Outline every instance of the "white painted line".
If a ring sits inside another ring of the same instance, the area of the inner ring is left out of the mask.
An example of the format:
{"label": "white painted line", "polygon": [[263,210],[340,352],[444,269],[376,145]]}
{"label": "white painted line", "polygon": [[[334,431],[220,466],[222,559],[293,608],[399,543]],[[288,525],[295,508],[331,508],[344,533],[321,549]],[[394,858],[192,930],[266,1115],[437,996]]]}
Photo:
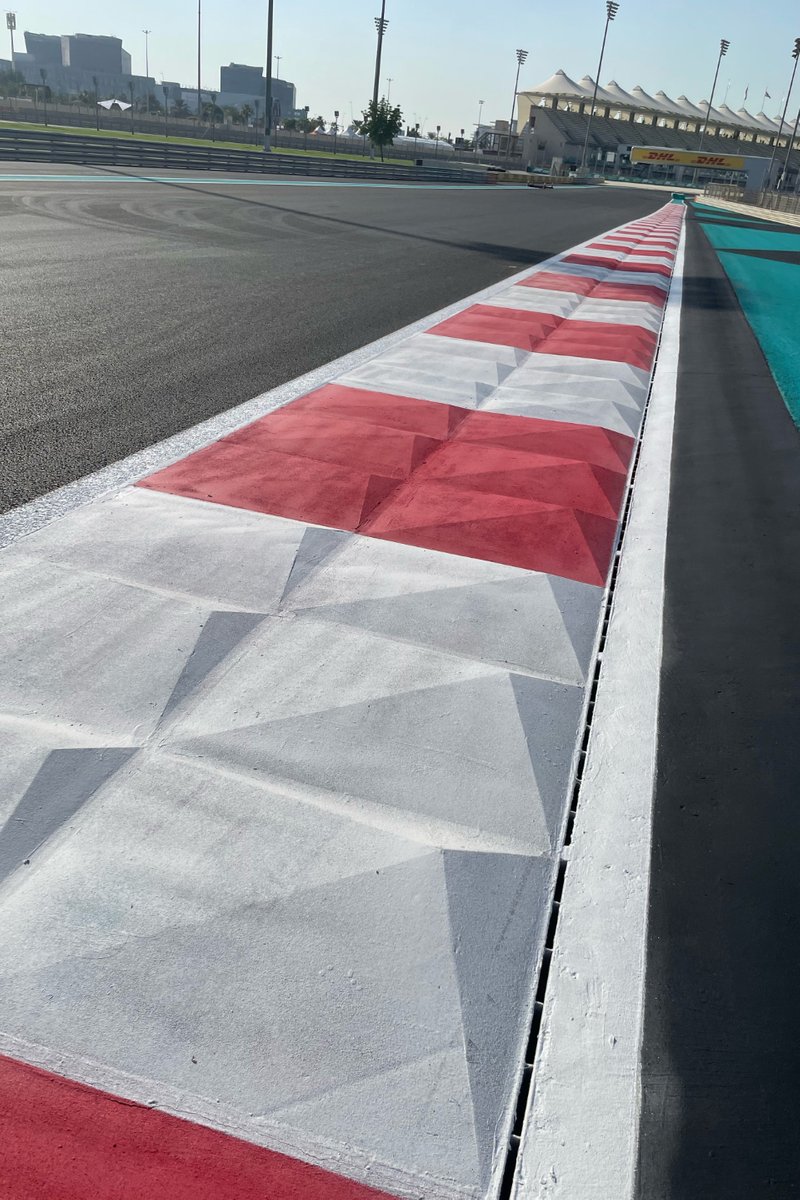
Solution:
{"label": "white painted line", "polygon": [[570,247],[532,267],[528,267],[494,284],[312,371],[302,375],[97,471],[65,485],[0,516],[0,549],[40,528],[75,508],[116,491],[228,435],[274,410],[354,370],[378,355],[383,354],[402,342],[477,303],[488,301],[530,275],[547,269],[584,247],[598,235],[593,235],[586,242]]}
{"label": "white painted line", "polygon": [[672,440],[676,399],[685,234],[681,239],[665,321],[602,669],[592,731],[560,913],[540,1039],[514,1191],[515,1200],[631,1200],[635,1183],[640,1097],[640,1049],[643,1015],[653,792],[655,779],[665,563]]}

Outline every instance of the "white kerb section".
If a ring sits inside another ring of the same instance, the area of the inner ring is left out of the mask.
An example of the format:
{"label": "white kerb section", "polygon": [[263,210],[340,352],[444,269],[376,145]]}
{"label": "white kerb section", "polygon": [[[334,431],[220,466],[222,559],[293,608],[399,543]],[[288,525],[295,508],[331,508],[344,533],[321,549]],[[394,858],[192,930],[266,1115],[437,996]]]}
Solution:
{"label": "white kerb section", "polygon": [[611,619],[561,907],[540,1040],[513,1195],[515,1200],[632,1200],[635,1185],[640,1103],[640,1051],[644,1008],[645,966],[653,799],[654,793],[671,452],[676,398],[685,243],[685,230],[681,238],[665,321]]}

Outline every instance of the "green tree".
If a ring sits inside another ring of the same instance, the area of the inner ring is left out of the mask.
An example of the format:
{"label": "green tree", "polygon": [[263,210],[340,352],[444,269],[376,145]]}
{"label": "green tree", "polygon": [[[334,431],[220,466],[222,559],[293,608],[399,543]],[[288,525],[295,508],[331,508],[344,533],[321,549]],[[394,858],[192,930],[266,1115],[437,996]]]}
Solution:
{"label": "green tree", "polygon": [[202,104],[202,114],[203,120],[209,122],[213,119],[215,123],[219,122],[224,120],[224,111],[215,103],[207,101]]}
{"label": "green tree", "polygon": [[253,114],[253,108],[249,104],[245,103],[241,106],[240,112],[241,118],[245,124],[249,121]]}
{"label": "green tree", "polygon": [[296,119],[292,117],[288,117],[283,122],[283,126],[285,130],[290,131],[294,131],[298,128],[298,123]]}
{"label": "green tree", "polygon": [[19,71],[11,70],[0,72],[0,96],[7,97],[19,97],[24,95],[26,90],[26,82],[23,76]]}
{"label": "green tree", "polygon": [[173,103],[171,107],[172,115],[176,117],[187,117],[191,114],[189,108],[181,93],[179,94],[177,99]]}
{"label": "green tree", "polygon": [[379,146],[382,162],[384,157],[384,147],[393,144],[393,140],[401,131],[403,127],[403,119],[401,110],[399,106],[391,106],[387,99],[383,98],[376,103],[371,101],[368,107],[363,113],[363,120],[360,127],[360,132],[368,137],[373,146]]}

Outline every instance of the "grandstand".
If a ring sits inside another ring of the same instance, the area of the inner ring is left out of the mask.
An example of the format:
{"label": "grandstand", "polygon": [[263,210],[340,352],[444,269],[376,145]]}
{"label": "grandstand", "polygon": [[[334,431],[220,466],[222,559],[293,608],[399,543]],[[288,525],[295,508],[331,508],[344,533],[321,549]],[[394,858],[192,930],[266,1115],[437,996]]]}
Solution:
{"label": "grandstand", "polygon": [[[778,141],[777,163],[782,167],[792,130],[785,126],[779,138],[780,123],[761,112],[754,116],[743,108],[735,113],[724,104],[711,108],[705,99],[694,105],[685,95],[673,101],[663,90],[650,95],[638,85],[626,92],[615,80],[599,88],[590,130],[587,161],[590,166],[627,169],[627,156],[631,146],[652,146],[684,150],[698,150],[703,137],[703,152],[770,159]],[[521,152],[531,167],[549,167],[554,160],[560,160],[566,168],[579,165],[593,101],[594,80],[588,75],[576,83],[560,70],[536,87],[518,94],[520,118],[526,121],[521,133]],[[800,143],[794,142],[795,154],[783,186],[791,188],[797,180],[796,151]],[[680,168],[663,169],[662,174],[680,181],[683,173]]]}

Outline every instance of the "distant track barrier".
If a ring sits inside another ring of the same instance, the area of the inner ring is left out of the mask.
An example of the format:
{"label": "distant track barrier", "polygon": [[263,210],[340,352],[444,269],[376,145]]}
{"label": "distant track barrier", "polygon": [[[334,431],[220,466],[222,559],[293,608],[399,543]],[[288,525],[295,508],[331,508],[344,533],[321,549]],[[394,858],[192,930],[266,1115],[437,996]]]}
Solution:
{"label": "distant track barrier", "polygon": [[733,185],[713,184],[705,188],[704,195],[709,197],[758,207],[771,211],[800,215],[800,195],[793,193],[789,193],[770,191],[750,191]]}
{"label": "distant track barrier", "polygon": [[274,175],[307,176],[317,178],[355,178],[388,181],[475,184],[479,185],[488,183],[487,170],[452,166],[409,168],[355,160],[318,158],[250,150],[233,150],[135,138],[88,137],[80,135],[0,129],[0,160],[33,163],[63,163],[94,167],[129,167],[153,170],[168,168],[201,171],[211,170]]}

